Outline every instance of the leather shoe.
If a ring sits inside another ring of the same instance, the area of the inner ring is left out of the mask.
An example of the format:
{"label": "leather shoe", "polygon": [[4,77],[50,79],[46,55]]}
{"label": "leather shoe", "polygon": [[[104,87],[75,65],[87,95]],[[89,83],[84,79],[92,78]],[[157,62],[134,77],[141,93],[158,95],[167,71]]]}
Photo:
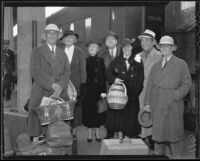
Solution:
{"label": "leather shoe", "polygon": [[96,140],[97,142],[101,142],[101,138],[97,138],[96,134],[95,133]]}
{"label": "leather shoe", "polygon": [[92,142],[92,138],[90,139],[91,138],[87,138],[87,142],[91,143]]}

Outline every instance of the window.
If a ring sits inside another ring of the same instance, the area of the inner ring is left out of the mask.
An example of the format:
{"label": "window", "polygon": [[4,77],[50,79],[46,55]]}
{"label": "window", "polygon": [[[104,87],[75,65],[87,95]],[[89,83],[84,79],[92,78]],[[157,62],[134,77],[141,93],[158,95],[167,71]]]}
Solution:
{"label": "window", "polygon": [[74,23],[71,23],[70,26],[70,30],[74,31]]}
{"label": "window", "polygon": [[115,15],[113,11],[112,12],[112,18],[113,22],[115,19]]}
{"label": "window", "polygon": [[17,36],[18,28],[17,23],[13,28],[13,37]]}
{"label": "window", "polygon": [[91,27],[91,22],[92,24],[91,20],[92,22],[91,18],[87,18],[86,20],[85,18],[85,28],[90,29]]}
{"label": "window", "polygon": [[189,9],[190,8],[195,7],[195,1],[181,1],[181,10]]}

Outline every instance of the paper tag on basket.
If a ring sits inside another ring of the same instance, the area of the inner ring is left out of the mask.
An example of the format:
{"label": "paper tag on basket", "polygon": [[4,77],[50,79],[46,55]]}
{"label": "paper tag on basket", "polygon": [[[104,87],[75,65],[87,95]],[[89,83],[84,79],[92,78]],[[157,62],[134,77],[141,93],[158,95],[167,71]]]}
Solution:
{"label": "paper tag on basket", "polygon": [[42,106],[49,105],[51,101],[52,101],[51,105],[56,104],[63,103],[61,101],[53,99],[49,97],[43,96],[40,106]]}

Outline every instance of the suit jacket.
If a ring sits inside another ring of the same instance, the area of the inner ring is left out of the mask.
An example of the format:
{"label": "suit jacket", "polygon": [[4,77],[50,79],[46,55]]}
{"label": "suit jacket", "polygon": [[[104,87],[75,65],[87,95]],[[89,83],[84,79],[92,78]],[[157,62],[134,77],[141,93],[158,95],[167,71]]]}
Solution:
{"label": "suit jacket", "polygon": [[34,49],[31,54],[30,63],[30,71],[32,78],[33,76],[34,81],[31,92],[30,105],[33,106],[37,106],[39,105],[41,101],[43,96],[49,96],[53,93],[52,84],[55,83],[59,84],[62,88],[63,90],[62,95],[65,100],[67,99],[66,89],[68,84],[70,74],[70,70],[68,58],[67,57],[63,51],[57,47],[55,52],[56,54],[55,58],[52,57],[52,53],[47,44],[45,44],[41,46]]}
{"label": "suit jacket", "polygon": [[[76,46],[74,46],[74,52],[72,58],[72,60],[70,66],[70,73],[71,71],[70,79],[74,85],[77,91],[78,96],[80,93],[80,87],[81,83],[86,83],[86,57],[83,51],[83,50]],[[65,54],[66,56],[66,53]]]}
{"label": "suit jacket", "polygon": [[190,90],[192,84],[191,80],[191,76],[187,65],[185,61],[176,57],[177,56],[172,56],[163,69],[162,68],[162,60],[157,63],[153,66],[150,75],[149,73],[149,78],[146,91],[145,100],[145,105],[150,105],[151,107],[153,119],[152,135],[153,139],[159,142],[167,141],[168,142],[174,142],[179,141],[183,139],[184,129],[183,118],[184,108],[184,104],[183,99]]}
{"label": "suit jacket", "polygon": [[[100,53],[99,52],[99,57],[103,58],[104,60],[105,65],[106,69],[107,69],[110,64],[114,58],[114,57],[111,57],[109,51],[108,47],[107,49],[103,51]],[[115,57],[116,57],[120,55],[120,51],[121,52],[119,47],[117,47],[117,49]]]}
{"label": "suit jacket", "polygon": [[142,52],[138,53],[142,58],[143,63],[144,67],[144,80],[143,85],[144,87],[140,95],[140,108],[143,108],[144,104],[144,100],[145,96],[146,88],[149,77],[149,74],[151,70],[153,65],[162,59],[162,55],[161,55],[160,51],[159,51],[154,48],[153,48],[149,54],[147,58],[146,59],[144,54],[146,53]]}

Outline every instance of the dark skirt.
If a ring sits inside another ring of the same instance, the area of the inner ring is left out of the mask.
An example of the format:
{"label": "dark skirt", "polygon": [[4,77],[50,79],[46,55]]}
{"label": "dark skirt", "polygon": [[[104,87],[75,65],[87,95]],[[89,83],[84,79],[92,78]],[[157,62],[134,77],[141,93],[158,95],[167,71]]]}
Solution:
{"label": "dark skirt", "polygon": [[140,134],[141,130],[141,127],[138,121],[139,104],[138,106],[133,106],[129,100],[128,102],[124,109],[122,110],[114,110],[109,108],[107,112],[106,127],[110,132],[119,132],[119,131],[123,132],[123,135],[128,136],[134,138],[132,137],[136,137]]}
{"label": "dark skirt", "polygon": [[99,128],[100,126],[105,124],[106,118],[106,112],[100,113],[96,112],[98,111],[98,108],[97,103],[100,97],[100,93],[95,92],[95,89],[94,89],[87,92],[87,95],[84,102],[83,103],[83,123],[86,127],[91,128]]}

